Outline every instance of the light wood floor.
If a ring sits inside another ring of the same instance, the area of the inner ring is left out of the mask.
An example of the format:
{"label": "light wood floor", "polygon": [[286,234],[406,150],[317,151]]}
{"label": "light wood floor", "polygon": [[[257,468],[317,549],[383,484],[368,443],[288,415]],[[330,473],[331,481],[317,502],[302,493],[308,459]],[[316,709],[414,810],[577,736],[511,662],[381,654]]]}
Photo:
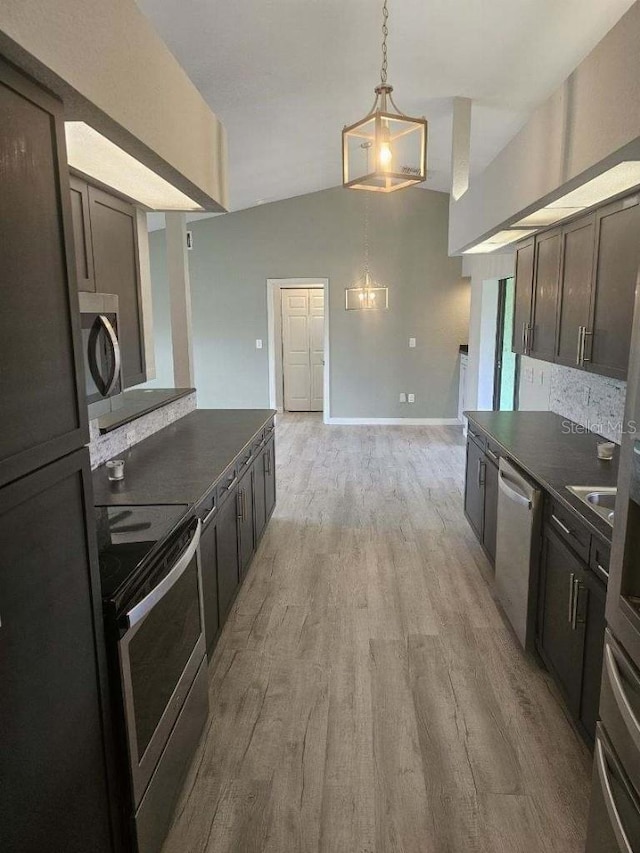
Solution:
{"label": "light wood floor", "polygon": [[464,451],[460,428],[364,427],[325,427],[317,415],[290,415],[279,418],[277,437],[278,506],[223,634],[210,669],[211,721],[190,775],[164,853],[327,853],[582,853],[588,805],[591,757],[566,720],[549,677],[520,651],[492,596],[490,569],[462,514]]}

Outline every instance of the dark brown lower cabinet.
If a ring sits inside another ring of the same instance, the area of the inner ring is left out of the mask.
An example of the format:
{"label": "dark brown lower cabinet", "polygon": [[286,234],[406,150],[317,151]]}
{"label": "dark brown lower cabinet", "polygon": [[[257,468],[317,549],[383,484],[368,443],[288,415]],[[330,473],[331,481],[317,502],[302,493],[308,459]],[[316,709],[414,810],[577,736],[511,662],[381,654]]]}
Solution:
{"label": "dark brown lower cabinet", "polygon": [[228,498],[219,511],[216,523],[216,545],[218,588],[218,601],[220,625],[223,625],[235,596],[240,580],[240,564],[238,542],[238,505],[236,495],[232,494]]}
{"label": "dark brown lower cabinet", "polygon": [[111,853],[113,846],[106,756],[114,753],[102,739],[109,733],[97,557],[86,517],[92,513],[88,451],[84,448],[0,490],[0,710],[0,834],[2,850],[23,852],[62,851],[66,853]]}
{"label": "dark brown lower cabinet", "polygon": [[464,508],[467,517],[478,538],[482,539],[484,520],[484,481],[485,455],[484,449],[479,446],[470,438],[467,443],[465,495]]}
{"label": "dark brown lower cabinet", "polygon": [[248,569],[255,550],[254,533],[254,482],[253,473],[250,469],[239,482],[237,495],[239,548],[240,562],[240,573],[242,580]]}
{"label": "dark brown lower cabinet", "polygon": [[540,572],[539,604],[537,641],[538,651],[563,692],[570,712],[590,741],[594,740],[598,715],[604,643],[606,587],[586,565],[548,525],[544,533]]}
{"label": "dark brown lower cabinet", "polygon": [[275,443],[273,435],[268,441],[265,447],[264,453],[265,493],[265,507],[267,520],[269,519],[273,511],[276,502]]}
{"label": "dark brown lower cabinet", "polygon": [[583,670],[583,678],[580,714],[580,721],[591,739],[595,739],[596,724],[599,718],[599,708],[602,673],[604,642],[604,636],[606,624],[605,615],[606,587],[591,571],[586,571],[585,576],[585,583],[588,590],[588,595],[586,615],[586,631]]}
{"label": "dark brown lower cabinet", "polygon": [[266,503],[266,466],[264,449],[262,450],[256,458],[253,468],[253,477],[254,493],[253,497],[254,507],[255,531],[255,540],[257,545],[264,531],[267,522]]}
{"label": "dark brown lower cabinet", "polygon": [[205,624],[205,631],[208,657],[211,657],[220,628],[218,597],[217,533],[215,518],[211,517],[208,521],[204,521],[200,544],[203,601]]}
{"label": "dark brown lower cabinet", "polygon": [[562,541],[551,528],[547,527],[544,534],[541,564],[538,633],[539,650],[563,692],[569,709],[574,717],[578,717],[580,709],[586,628],[586,614],[588,591],[584,584],[584,570],[581,562]]}
{"label": "dark brown lower cabinet", "polygon": [[495,563],[496,547],[497,525],[498,487],[498,466],[487,455],[484,468],[484,523],[482,541],[486,551],[492,562]]}

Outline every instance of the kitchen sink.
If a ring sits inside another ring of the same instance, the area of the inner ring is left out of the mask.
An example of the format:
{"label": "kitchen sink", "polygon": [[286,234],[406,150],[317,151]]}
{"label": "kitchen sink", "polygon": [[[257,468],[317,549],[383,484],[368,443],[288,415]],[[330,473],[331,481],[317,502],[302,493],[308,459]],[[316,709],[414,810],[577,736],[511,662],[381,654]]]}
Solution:
{"label": "kitchen sink", "polygon": [[567,486],[568,490],[613,526],[617,489],[612,487]]}

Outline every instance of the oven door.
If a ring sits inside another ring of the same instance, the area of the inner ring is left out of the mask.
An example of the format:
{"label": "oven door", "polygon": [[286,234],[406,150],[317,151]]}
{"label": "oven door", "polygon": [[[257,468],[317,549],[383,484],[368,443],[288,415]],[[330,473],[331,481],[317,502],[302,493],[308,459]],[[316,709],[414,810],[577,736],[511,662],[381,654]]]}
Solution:
{"label": "oven door", "polygon": [[139,805],[206,652],[199,547],[201,523],[199,521],[189,544],[152,590],[126,614],[127,629],[119,642],[119,654],[126,725],[135,808]]}

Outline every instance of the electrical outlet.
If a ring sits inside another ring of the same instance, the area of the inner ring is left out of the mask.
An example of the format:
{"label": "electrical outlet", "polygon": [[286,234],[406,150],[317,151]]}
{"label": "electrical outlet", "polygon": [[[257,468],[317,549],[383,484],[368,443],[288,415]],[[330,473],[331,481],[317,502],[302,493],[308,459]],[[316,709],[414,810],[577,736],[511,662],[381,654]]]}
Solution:
{"label": "electrical outlet", "polygon": [[402,403],[406,403],[407,401],[407,396],[405,392],[401,392],[399,395],[399,402]]}
{"label": "electrical outlet", "polygon": [[524,380],[529,383],[533,383],[534,379],[534,372],[532,367],[526,367],[523,372]]}
{"label": "electrical outlet", "polygon": [[255,346],[256,344],[256,349],[262,349],[263,345],[263,343],[262,339],[256,339]]}
{"label": "electrical outlet", "polygon": [[409,393],[407,396],[408,399],[408,403],[415,403],[415,394],[413,393]]}
{"label": "electrical outlet", "polygon": [[414,337],[410,337],[409,340],[409,347],[411,348],[415,348],[416,346],[416,338]]}
{"label": "electrical outlet", "polygon": [[136,442],[136,431],[133,429],[128,429],[125,434],[125,438],[127,446],[132,447]]}

